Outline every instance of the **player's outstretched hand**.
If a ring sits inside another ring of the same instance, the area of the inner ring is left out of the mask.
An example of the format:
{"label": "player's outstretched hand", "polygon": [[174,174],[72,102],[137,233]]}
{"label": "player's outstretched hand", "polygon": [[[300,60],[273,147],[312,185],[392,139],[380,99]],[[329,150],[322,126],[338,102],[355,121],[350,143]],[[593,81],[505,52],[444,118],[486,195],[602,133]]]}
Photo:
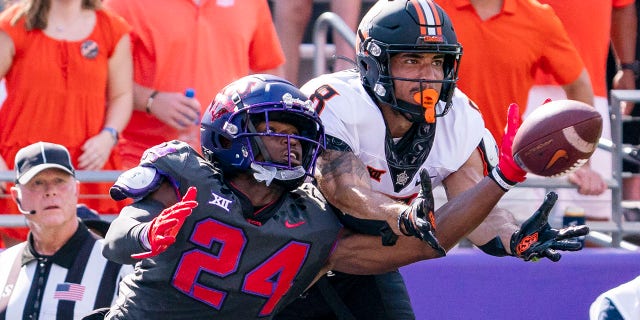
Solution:
{"label": "player's outstretched hand", "polygon": [[131,255],[132,258],[139,259],[143,259],[155,256],[165,251],[171,245],[175,242],[175,238],[187,217],[191,214],[192,210],[199,204],[195,201],[198,190],[194,187],[190,187],[185,194],[181,201],[165,209],[156,217],[150,222],[147,235],[151,251]]}
{"label": "player's outstretched hand", "polygon": [[446,255],[446,251],[440,244],[434,234],[435,229],[434,200],[432,192],[431,179],[427,170],[423,168],[420,172],[421,188],[418,196],[404,212],[399,215],[399,228],[402,233],[408,236],[414,236],[425,242],[435,250],[442,256]]}
{"label": "player's outstretched hand", "polygon": [[500,152],[498,164],[489,174],[490,178],[494,180],[500,187],[506,191],[519,182],[523,182],[526,178],[526,171],[521,168],[513,159],[512,147],[515,136],[520,126],[520,117],[519,106],[513,102],[508,109],[508,115],[506,132],[503,138],[500,148]]}
{"label": "player's outstretched hand", "polygon": [[589,231],[588,227],[583,225],[564,228],[559,230],[551,228],[548,222],[548,216],[557,199],[557,194],[554,192],[549,192],[546,196],[544,201],[537,211],[528,219],[522,224],[521,228],[512,235],[510,244],[512,255],[524,259],[525,261],[534,260],[545,257],[556,263],[562,256],[555,250],[568,251],[577,251],[582,249],[582,243],[573,238],[586,235]]}

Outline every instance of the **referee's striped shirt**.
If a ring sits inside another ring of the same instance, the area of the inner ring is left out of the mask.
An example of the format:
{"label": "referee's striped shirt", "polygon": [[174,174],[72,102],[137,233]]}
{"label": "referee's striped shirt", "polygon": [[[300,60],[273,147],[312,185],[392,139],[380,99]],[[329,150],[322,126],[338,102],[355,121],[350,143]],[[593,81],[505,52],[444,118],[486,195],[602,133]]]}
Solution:
{"label": "referee's striped shirt", "polygon": [[[57,252],[52,256],[39,256],[33,248],[31,234],[26,242],[12,247],[0,253],[0,320],[29,319],[80,319],[95,309],[110,306],[117,296],[118,283],[126,274],[133,271],[133,267],[129,265],[121,265],[106,259],[102,254],[103,240],[99,240],[89,232],[85,224],[81,223],[78,229],[69,241]],[[21,267],[13,288],[8,280],[16,258],[21,260]],[[7,307],[2,309],[2,297],[10,294]]]}

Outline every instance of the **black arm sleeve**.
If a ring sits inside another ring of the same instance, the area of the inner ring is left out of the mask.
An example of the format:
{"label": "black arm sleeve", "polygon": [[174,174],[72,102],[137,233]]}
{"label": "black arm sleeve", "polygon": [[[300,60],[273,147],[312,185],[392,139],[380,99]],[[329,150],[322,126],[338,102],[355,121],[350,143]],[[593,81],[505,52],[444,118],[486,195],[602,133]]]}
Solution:
{"label": "black arm sleeve", "polygon": [[483,245],[477,247],[487,254],[499,257],[501,257],[509,255],[503,245],[501,240],[497,235],[495,238]]}

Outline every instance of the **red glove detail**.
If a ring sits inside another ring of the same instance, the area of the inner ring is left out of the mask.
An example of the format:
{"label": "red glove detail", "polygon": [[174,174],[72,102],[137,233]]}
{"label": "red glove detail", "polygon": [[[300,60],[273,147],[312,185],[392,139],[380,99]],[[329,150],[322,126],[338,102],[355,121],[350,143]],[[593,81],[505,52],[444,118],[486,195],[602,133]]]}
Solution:
{"label": "red glove detail", "polygon": [[186,219],[191,213],[193,209],[199,205],[196,201],[197,189],[194,187],[190,187],[184,196],[181,201],[168,208],[164,209],[161,213],[150,222],[147,235],[151,249],[151,251],[130,255],[135,259],[143,259],[155,256],[165,251],[171,245],[175,242],[175,238]]}
{"label": "red glove detail", "polygon": [[503,138],[501,146],[498,167],[503,177],[514,184],[518,182],[523,182],[526,178],[526,171],[516,164],[513,158],[512,147],[515,135],[520,125],[520,119],[519,106],[513,102],[508,109],[508,119],[506,132]]}

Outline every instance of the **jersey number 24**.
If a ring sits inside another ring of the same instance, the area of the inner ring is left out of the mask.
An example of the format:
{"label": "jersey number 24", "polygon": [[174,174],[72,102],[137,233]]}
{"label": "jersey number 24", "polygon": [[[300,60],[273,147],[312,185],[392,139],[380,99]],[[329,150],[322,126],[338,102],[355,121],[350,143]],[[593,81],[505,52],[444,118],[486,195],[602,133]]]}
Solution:
{"label": "jersey number 24", "polygon": [[[221,245],[217,255],[211,254],[210,250],[194,249],[183,253],[179,265],[174,274],[172,284],[175,288],[193,298],[209,305],[218,310],[222,308],[226,295],[225,291],[206,286],[198,282],[199,276],[202,271],[223,278],[235,274],[247,241],[243,229],[238,229],[210,218],[197,223],[191,236],[191,241],[202,247],[209,249],[216,243]],[[242,291],[249,294],[267,298],[266,302],[260,311],[259,316],[266,316],[270,315],[291,286],[305,260],[310,245],[294,241],[290,241],[266,260],[259,264],[244,276]]]}

